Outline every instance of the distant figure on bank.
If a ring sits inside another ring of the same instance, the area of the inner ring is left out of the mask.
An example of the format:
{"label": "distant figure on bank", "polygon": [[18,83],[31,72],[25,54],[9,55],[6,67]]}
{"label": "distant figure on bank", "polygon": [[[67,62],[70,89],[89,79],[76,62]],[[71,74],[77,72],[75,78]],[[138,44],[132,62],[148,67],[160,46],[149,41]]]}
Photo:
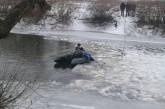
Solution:
{"label": "distant figure on bank", "polygon": [[163,16],[162,19],[162,23],[165,24],[165,16]]}
{"label": "distant figure on bank", "polygon": [[130,4],[128,3],[125,5],[126,9],[126,16],[129,16],[130,14]]}
{"label": "distant figure on bank", "polygon": [[117,25],[117,21],[115,21],[114,25],[117,29],[118,23]]}
{"label": "distant figure on bank", "polygon": [[125,3],[121,3],[120,5],[121,15],[122,16],[124,17],[124,13],[125,9],[126,8]]}

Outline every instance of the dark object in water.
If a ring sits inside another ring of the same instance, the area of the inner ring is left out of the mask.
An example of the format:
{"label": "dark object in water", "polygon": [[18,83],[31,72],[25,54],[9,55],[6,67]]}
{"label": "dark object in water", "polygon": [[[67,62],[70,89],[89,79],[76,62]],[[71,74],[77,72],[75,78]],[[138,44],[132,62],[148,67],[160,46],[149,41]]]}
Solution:
{"label": "dark object in water", "polygon": [[82,54],[77,54],[76,56],[73,52],[72,54],[69,54],[58,58],[53,61],[56,62],[54,66],[56,68],[73,68],[77,65],[79,64],[90,63],[91,61],[95,61],[94,60],[91,56],[90,59],[86,59]]}

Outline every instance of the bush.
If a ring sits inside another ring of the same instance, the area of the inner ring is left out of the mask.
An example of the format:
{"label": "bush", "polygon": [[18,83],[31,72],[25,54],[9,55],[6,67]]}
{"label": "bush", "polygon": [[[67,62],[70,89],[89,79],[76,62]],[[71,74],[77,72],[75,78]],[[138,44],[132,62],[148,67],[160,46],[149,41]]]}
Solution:
{"label": "bush", "polygon": [[161,20],[164,19],[165,14],[164,11],[165,13],[165,7],[164,9],[165,3],[164,1],[139,1],[138,4],[138,16],[137,16],[138,18],[137,25],[151,25],[155,28],[162,28],[164,24],[164,21]]}
{"label": "bush", "polygon": [[1,70],[0,74],[1,76],[0,80],[1,78],[0,83],[0,109],[4,109],[14,107],[14,105],[17,101],[19,99],[22,97],[23,97],[23,96],[29,87],[30,83],[31,82],[23,81],[25,80],[21,77],[24,77],[19,75],[22,79],[23,80],[18,79],[20,80],[17,80],[18,75],[13,71],[13,73],[9,74],[5,73],[7,72],[3,73]]}
{"label": "bush", "polygon": [[69,2],[71,1],[58,1],[60,2],[56,2],[54,6],[53,4],[51,11],[53,12],[50,12],[51,16],[55,19],[57,24],[66,24],[66,25],[70,24],[71,21],[72,23],[72,18],[74,11],[78,8],[73,4]]}
{"label": "bush", "polygon": [[114,20],[113,15],[112,17],[111,7],[107,6],[105,6],[97,4],[94,4],[89,7],[90,15],[88,19],[91,23],[103,25],[102,24],[112,23]]}

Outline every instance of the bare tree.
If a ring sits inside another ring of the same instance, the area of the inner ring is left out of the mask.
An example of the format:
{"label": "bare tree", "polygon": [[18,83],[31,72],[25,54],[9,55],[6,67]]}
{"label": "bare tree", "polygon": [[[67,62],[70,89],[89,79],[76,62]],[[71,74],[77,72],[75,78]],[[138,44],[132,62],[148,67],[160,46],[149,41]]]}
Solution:
{"label": "bare tree", "polygon": [[4,109],[8,108],[13,107],[13,106],[17,100],[18,100],[24,96],[25,98],[25,95],[24,95],[29,88],[30,86],[31,88],[33,84],[32,83],[34,82],[26,81],[23,73],[15,70],[13,69],[12,68],[11,72],[7,72],[7,70],[5,70],[9,67],[4,66],[3,69],[0,70],[0,76],[1,74],[0,83],[0,109]]}
{"label": "bare tree", "polygon": [[145,1],[139,1],[138,4],[139,8],[138,6],[138,16],[139,20],[138,23],[141,24],[148,24],[156,26],[158,26],[164,23],[163,21],[164,17],[165,9],[164,10],[165,4],[165,2],[163,1],[147,1],[143,0]]}
{"label": "bare tree", "polygon": [[8,14],[3,21],[1,19],[0,23],[1,21],[0,30],[0,38],[6,37],[9,33],[11,29],[15,26],[17,22],[19,22],[22,17],[27,13],[32,10],[33,10],[37,3],[43,12],[49,8],[49,6],[45,0],[21,0],[17,5],[16,4],[14,8],[12,8],[12,9]]}
{"label": "bare tree", "polygon": [[68,23],[72,22],[72,17],[74,12],[77,8],[71,1],[63,0],[59,0],[61,1],[56,1],[55,5],[53,5],[55,6],[51,8],[55,8],[52,10],[54,10],[53,14],[55,19],[56,19],[56,23],[66,24],[70,24]]}

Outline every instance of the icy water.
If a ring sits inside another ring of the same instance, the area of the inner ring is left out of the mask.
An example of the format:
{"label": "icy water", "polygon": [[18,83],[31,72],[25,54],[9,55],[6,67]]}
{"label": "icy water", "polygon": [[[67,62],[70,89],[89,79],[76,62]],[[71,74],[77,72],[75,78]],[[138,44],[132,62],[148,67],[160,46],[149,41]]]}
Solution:
{"label": "icy water", "polygon": [[[114,105],[110,105],[115,109],[121,109],[123,105],[125,109],[130,107],[127,104],[132,103],[130,106],[139,108],[144,109],[149,108],[158,109],[162,109],[165,101],[165,66],[165,44],[161,43],[151,43],[139,42],[131,41],[124,44],[123,41],[118,40],[100,41],[81,41],[81,42],[86,50],[91,52],[94,57],[96,61],[90,64],[81,65],[77,66],[73,69],[64,69],[66,70],[58,69],[54,69],[54,64],[53,60],[61,54],[63,55],[66,53],[72,52],[77,41],[65,41],[54,38],[44,37],[45,36],[27,35],[11,34],[8,38],[0,40],[0,61],[1,79],[8,73],[17,72],[17,79],[36,80],[41,86],[38,91],[43,97],[36,95],[32,96],[32,101],[40,100],[42,97],[42,102],[49,102],[51,108],[55,107],[63,109],[101,109],[101,107],[104,109],[108,109],[109,103],[111,103]],[[36,109],[41,108],[40,105],[47,109],[47,103],[46,107],[41,101],[36,103]],[[127,102],[126,104],[122,102],[113,103],[114,100]],[[135,103],[138,102],[148,102],[147,106],[142,103]],[[96,99],[103,100],[101,104]],[[62,35],[58,36],[62,38]],[[161,103],[159,104],[153,104],[155,103]],[[71,99],[69,98],[74,97]]]}
{"label": "icy water", "polygon": [[[58,77],[56,73],[56,71],[53,66],[54,66],[54,59],[58,56],[63,55],[66,53],[70,53],[74,47],[73,43],[63,41],[49,40],[45,40],[44,37],[32,35],[25,35],[13,34],[8,37],[8,38],[0,40],[0,61],[1,67],[0,65],[1,72],[6,73],[11,73],[16,72],[20,74],[22,74],[23,77],[28,80],[47,81],[53,79],[59,79],[61,78],[61,74],[60,73]],[[68,77],[67,74],[64,76]],[[56,75],[57,76],[51,77],[54,75]],[[19,79],[23,79],[21,78],[19,77]]]}

